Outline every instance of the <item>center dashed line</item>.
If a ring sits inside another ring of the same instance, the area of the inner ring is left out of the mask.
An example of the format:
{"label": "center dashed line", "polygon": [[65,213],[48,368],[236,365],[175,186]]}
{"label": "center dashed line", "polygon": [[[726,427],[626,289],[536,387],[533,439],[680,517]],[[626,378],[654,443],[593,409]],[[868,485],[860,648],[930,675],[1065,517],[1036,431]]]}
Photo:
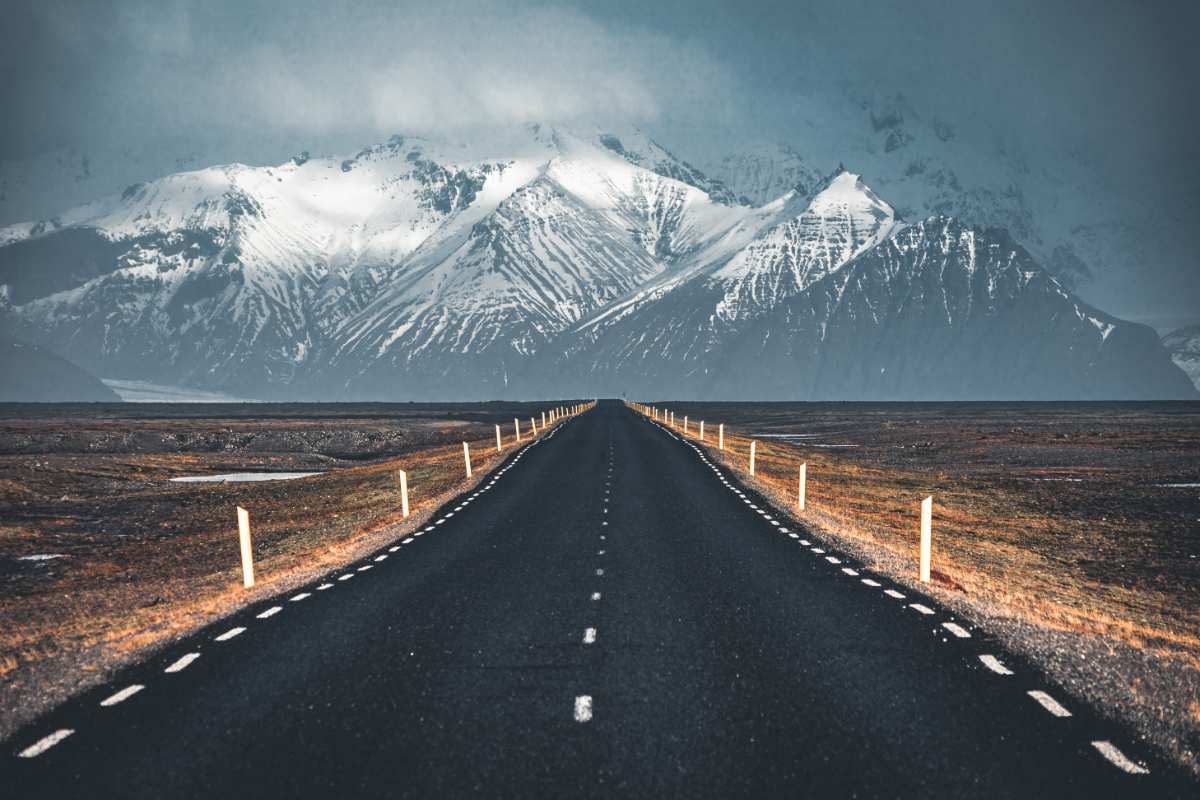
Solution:
{"label": "center dashed line", "polygon": [[121,690],[101,701],[100,704],[103,707],[111,707],[116,705],[133,696],[146,687],[136,683]]}
{"label": "center dashed line", "polygon": [[1073,716],[1069,710],[1068,710],[1046,692],[1039,690],[1031,690],[1026,693],[1041,705],[1047,711],[1055,717],[1064,718]]}
{"label": "center dashed line", "polygon": [[245,631],[246,627],[235,627],[216,637],[215,636],[215,641],[222,642],[228,641],[236,637]]}
{"label": "center dashed line", "polygon": [[164,673],[177,673],[185,669],[193,662],[200,657],[200,653],[192,652],[181,657],[164,669]]}

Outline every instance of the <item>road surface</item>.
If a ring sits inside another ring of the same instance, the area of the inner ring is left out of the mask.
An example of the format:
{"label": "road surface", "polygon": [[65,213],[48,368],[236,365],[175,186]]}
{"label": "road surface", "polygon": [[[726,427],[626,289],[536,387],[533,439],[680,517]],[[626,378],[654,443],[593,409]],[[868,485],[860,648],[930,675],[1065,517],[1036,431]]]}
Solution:
{"label": "road surface", "polygon": [[606,402],[517,453],[473,492],[448,505],[423,531],[288,595],[247,608],[48,714],[7,741],[0,784],[6,797],[240,797],[671,796],[1002,797],[1197,796],[1189,777],[1139,746],[1133,733],[1101,718],[984,634],[932,601],[871,573],[801,529],[792,529],[693,446],[615,402]]}

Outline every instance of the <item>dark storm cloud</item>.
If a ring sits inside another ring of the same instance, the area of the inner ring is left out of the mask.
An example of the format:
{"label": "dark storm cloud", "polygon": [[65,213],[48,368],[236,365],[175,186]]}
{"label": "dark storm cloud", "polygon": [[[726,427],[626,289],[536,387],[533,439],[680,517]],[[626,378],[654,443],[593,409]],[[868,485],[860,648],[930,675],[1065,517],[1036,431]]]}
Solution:
{"label": "dark storm cloud", "polygon": [[[92,3],[17,0],[5,4],[0,50],[3,85],[0,159],[20,158],[50,148],[172,147],[171,141],[207,142],[210,151],[245,160],[284,158],[291,149],[352,149],[398,131],[415,132],[532,120],[623,120],[667,131],[678,148],[716,149],[747,133],[786,140],[798,121],[833,96],[905,94],[916,108],[955,120],[957,128],[981,141],[1012,140],[1027,151],[1077,159],[1095,169],[1098,185],[1126,199],[1129,212],[1190,229],[1200,207],[1195,77],[1200,65],[1191,37],[1200,26],[1199,4],[1190,2],[972,2],[888,1],[742,2],[687,1],[339,3],[156,2]],[[1171,295],[1177,309],[1200,305],[1194,234],[1185,234],[1164,263],[1147,267],[1143,306]]]}

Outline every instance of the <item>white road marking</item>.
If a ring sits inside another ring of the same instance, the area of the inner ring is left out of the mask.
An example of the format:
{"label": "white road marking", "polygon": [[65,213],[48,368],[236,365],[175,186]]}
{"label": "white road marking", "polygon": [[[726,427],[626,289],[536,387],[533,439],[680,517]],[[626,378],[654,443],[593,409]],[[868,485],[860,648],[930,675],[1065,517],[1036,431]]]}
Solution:
{"label": "white road marking", "polygon": [[[453,517],[455,512],[451,511],[453,512],[448,512],[444,517],[443,519],[447,519]],[[434,523],[439,525],[441,521],[440,520],[439,523]]]}
{"label": "white road marking", "polygon": [[1111,764],[1130,774],[1140,775],[1149,774],[1149,769],[1132,761],[1109,741],[1102,740],[1091,742],[1092,746],[1098,750]]}
{"label": "white road marking", "polygon": [[193,652],[183,656],[164,669],[164,673],[176,673],[181,671],[189,666],[193,662],[200,657],[200,653]]}
{"label": "white road marking", "polygon": [[456,512],[461,511],[464,507],[464,505],[460,505],[453,510]]}
{"label": "white road marking", "polygon": [[944,622],[943,627],[951,632],[955,636],[958,638],[971,638],[971,634],[965,629],[956,623],[952,622]]}
{"label": "white road marking", "polygon": [[334,584],[326,582],[316,587],[318,591],[323,591],[333,587]]}
{"label": "white road marking", "polygon": [[1063,718],[1073,716],[1070,712],[1047,693],[1039,690],[1032,690],[1027,692],[1028,695],[1039,703],[1043,708],[1056,717]]}
{"label": "white road marking", "polygon": [[[788,533],[789,537],[795,539],[799,539],[799,535],[794,533]],[[786,532],[786,531],[787,530],[783,531]]]}
{"label": "white road marking", "polygon": [[430,532],[434,530],[434,526],[430,526],[426,527],[423,531],[424,532]]}
{"label": "white road marking", "polygon": [[312,595],[307,592],[302,592],[289,599],[293,602],[298,602],[307,598]]}
{"label": "white road marking", "polygon": [[979,656],[979,659],[988,669],[997,674],[1006,676],[1015,674],[994,656],[986,654]]}
{"label": "white road marking", "polygon": [[402,545],[406,545],[411,543],[415,541],[414,537],[408,537],[402,541]]}
{"label": "white road marking", "polygon": [[881,584],[869,578],[864,578],[860,581],[866,585],[874,588],[878,588]]}
{"label": "white road marking", "polygon": [[606,550],[602,549],[597,552],[597,555],[602,556],[606,554]]}
{"label": "white road marking", "polygon": [[283,609],[281,606],[274,606],[256,615],[258,619],[267,619],[276,614]]}
{"label": "white road marking", "polygon": [[598,568],[595,572],[596,576],[602,576],[604,575],[604,571],[602,568]]}
{"label": "white road marking", "polygon": [[595,627],[589,627],[585,629],[583,637],[583,644],[591,644],[596,641],[597,631]]}
{"label": "white road marking", "polygon": [[858,572],[852,568],[844,567],[841,571],[845,574],[852,576],[858,576]]}
{"label": "white road marking", "polygon": [[841,560],[833,556],[826,556],[826,560],[830,563],[835,564],[840,564]]}
{"label": "white road marking", "polygon": [[803,546],[808,546],[812,543],[809,540],[801,539],[800,542]]}
{"label": "white road marking", "polygon": [[349,573],[338,577],[337,580],[340,581],[345,581],[350,579],[354,577],[353,573]]}
{"label": "white road marking", "polygon": [[400,549],[400,545],[396,545],[389,548],[389,552],[393,552],[393,553]]}
{"label": "white road marking", "polygon": [[891,589],[887,589],[883,592],[887,595],[895,599],[904,599],[905,595],[895,590]]}
{"label": "white road marking", "polygon": [[815,547],[811,547],[811,551],[816,554],[824,554],[825,550]]}
{"label": "white road marking", "polygon": [[374,559],[375,562],[380,562],[384,561],[388,558],[387,554],[381,554]]}
{"label": "white road marking", "polygon": [[591,600],[594,601],[599,601],[601,598],[601,593],[599,592],[593,592],[591,595]]}
{"label": "white road marking", "polygon": [[784,533],[787,533],[795,538],[796,536],[795,534],[791,534],[788,528],[782,527],[781,526],[780,531]]}
{"label": "white road marking", "polygon": [[442,518],[437,520],[434,524],[435,525],[439,525],[443,524],[446,520],[445,516]]}
{"label": "white road marking", "polygon": [[602,525],[607,526],[608,524],[608,522],[603,520]]}
{"label": "white road marking", "polygon": [[924,615],[932,615],[936,612],[924,605],[915,603],[910,605],[910,607]]}
{"label": "white road marking", "polygon": [[[33,758],[40,755],[48,750],[74,733],[74,729],[59,729],[30,746],[21,751],[18,755],[22,758]],[[589,719],[590,717],[590,701],[589,703]],[[577,717],[578,715],[578,700],[577,702]]]}
{"label": "white road marking", "polygon": [[580,695],[575,698],[574,707],[574,719],[581,723],[591,721],[593,714],[593,701],[591,695]]}
{"label": "white road marking", "polygon": [[363,565],[359,567],[358,567],[357,571],[360,572],[366,571],[372,568],[373,565],[367,564],[368,565]]}
{"label": "white road marking", "polygon": [[119,691],[99,703],[103,707],[109,707],[117,705],[145,688],[142,684],[134,684]]}
{"label": "white road marking", "polygon": [[215,641],[223,642],[228,641],[243,633],[246,629],[243,627],[235,627],[216,637],[215,636]]}

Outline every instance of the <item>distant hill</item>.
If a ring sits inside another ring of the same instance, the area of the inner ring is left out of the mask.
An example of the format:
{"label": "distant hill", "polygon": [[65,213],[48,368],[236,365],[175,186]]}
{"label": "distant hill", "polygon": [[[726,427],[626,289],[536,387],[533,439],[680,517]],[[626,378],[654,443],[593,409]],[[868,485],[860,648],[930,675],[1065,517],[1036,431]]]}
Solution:
{"label": "distant hill", "polygon": [[38,346],[24,342],[0,338],[0,398],[0,402],[119,402],[120,398],[97,378],[76,365]]}

